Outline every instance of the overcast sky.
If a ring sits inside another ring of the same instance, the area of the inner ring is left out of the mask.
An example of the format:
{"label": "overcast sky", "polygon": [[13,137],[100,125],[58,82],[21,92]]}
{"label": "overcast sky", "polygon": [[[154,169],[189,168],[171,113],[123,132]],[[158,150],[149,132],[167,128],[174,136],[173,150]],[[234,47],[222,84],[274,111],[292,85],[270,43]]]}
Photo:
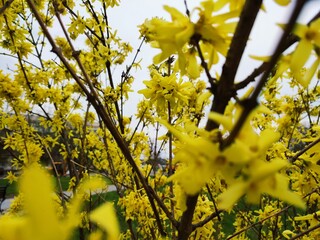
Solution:
{"label": "overcast sky", "polygon": [[[251,40],[247,46],[244,57],[241,62],[237,79],[240,80],[247,76],[255,67],[259,65],[259,62],[249,58],[248,54],[263,56],[270,55],[274,49],[275,44],[281,35],[281,31],[280,27],[276,26],[276,23],[285,23],[292,9],[293,5],[292,2],[289,7],[282,7],[275,4],[273,0],[265,1],[266,12],[260,12],[251,35]],[[136,26],[141,24],[147,18],[151,18],[155,16],[163,17],[169,19],[169,14],[163,9],[163,5],[168,5],[173,6],[185,13],[185,8],[183,0],[122,0],[120,6],[110,11],[110,24],[113,28],[117,28],[120,37],[124,40],[130,42],[136,50],[140,42],[138,39],[139,35],[138,29]],[[320,9],[320,0],[309,1],[299,19],[300,22],[308,22]],[[144,45],[141,50],[139,57],[143,59],[142,64],[146,66],[151,63],[153,57],[158,51]],[[131,73],[136,77],[135,88],[138,89],[142,87],[142,81],[148,78],[148,74],[147,69],[143,69],[136,72]],[[188,5],[190,10],[201,1],[189,0]],[[220,70],[222,66],[216,66],[215,69]],[[134,98],[137,100],[142,98],[142,95]]]}

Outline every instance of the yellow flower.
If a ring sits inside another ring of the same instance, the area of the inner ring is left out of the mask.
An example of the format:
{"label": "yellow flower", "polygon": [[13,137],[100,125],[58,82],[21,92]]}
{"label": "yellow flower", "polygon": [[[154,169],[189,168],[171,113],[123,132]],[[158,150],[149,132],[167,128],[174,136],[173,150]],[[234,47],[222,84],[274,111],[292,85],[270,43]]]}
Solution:
{"label": "yellow flower", "polygon": [[283,6],[288,6],[286,5],[290,4],[291,0],[274,0],[278,5]]}
{"label": "yellow flower", "polygon": [[[20,190],[23,196],[23,205],[24,211],[18,214],[10,214],[0,217],[1,239],[12,240],[44,240],[69,239],[72,235],[75,228],[80,226],[81,222],[81,204],[87,191],[94,191],[105,187],[106,183],[101,178],[91,177],[82,183],[77,190],[77,192],[70,202],[67,214],[62,217],[56,210],[53,186],[50,176],[36,163],[35,163],[26,168],[21,178],[21,183]],[[107,205],[102,206],[94,211],[90,216],[92,221],[94,221],[105,230],[107,230],[111,239],[117,239],[119,234],[118,226],[116,222],[116,218],[111,207]],[[107,222],[102,221],[101,215],[110,217]]]}
{"label": "yellow flower", "polygon": [[16,181],[17,181],[17,175],[16,177],[14,173],[11,172],[13,171],[8,171],[7,173],[6,180],[7,178],[10,183],[11,184]]}
{"label": "yellow flower", "polygon": [[[276,132],[271,129],[266,129],[262,131],[258,134],[256,130],[251,125],[251,121],[255,116],[256,114],[261,113],[270,113],[271,111],[267,108],[261,105],[257,108],[251,113],[242,127],[239,133],[236,137],[236,141],[242,142],[244,146],[246,146],[249,150],[251,159],[257,158],[264,155],[265,153],[272,144],[280,138],[280,133]],[[232,114],[228,116],[213,112],[209,113],[209,118],[214,121],[221,124],[228,134],[232,130],[234,125],[237,121],[242,111],[242,109],[238,106],[231,106],[231,109],[227,110]]]}
{"label": "yellow flower", "polygon": [[[26,226],[23,233],[24,237],[23,239],[53,239],[67,239],[68,235],[59,223],[59,220],[55,210],[54,203],[52,197],[53,183],[49,180],[51,180],[46,174],[37,164],[33,164],[30,168],[26,170],[22,176],[21,183],[21,192],[23,193],[24,201],[24,208],[27,214],[24,218],[25,220]],[[45,220],[50,219],[50,224]]]}
{"label": "yellow flower", "polygon": [[209,42],[214,48],[218,52],[225,56],[227,52],[228,48],[237,24],[237,19],[240,13],[240,10],[232,11],[225,13],[220,14],[216,14],[215,11],[216,11],[214,7],[215,3],[212,1],[205,1],[201,3],[202,8],[199,8],[199,19],[195,25],[195,33],[200,35],[203,42]]}
{"label": "yellow flower", "polygon": [[107,232],[110,240],[115,240],[119,239],[120,232],[116,214],[115,213],[112,203],[106,203],[101,206],[93,211],[90,215],[90,220],[96,222],[101,228]]}
{"label": "yellow flower", "polygon": [[301,71],[305,64],[309,59],[314,48],[315,47],[320,48],[320,19],[317,19],[310,24],[310,26],[304,25],[299,23],[294,31],[294,32],[300,39],[300,40],[295,50],[292,55],[291,62],[290,66],[292,71],[293,76],[305,87],[307,87],[312,77],[315,73],[320,63],[319,56],[317,58],[314,62],[310,68],[309,72],[304,75],[304,78]]}
{"label": "yellow flower", "polygon": [[[225,13],[217,14],[217,8],[215,8],[215,2],[211,1],[203,1],[200,8],[196,8],[199,14],[199,18],[195,23],[191,21],[192,17],[187,16],[183,14],[176,9],[171,7],[165,6],[165,10],[171,14],[171,21],[155,18],[145,21],[140,27],[141,35],[145,36],[148,41],[150,41],[152,46],[161,50],[161,53],[155,56],[153,60],[156,65],[174,54],[178,54],[178,65],[182,75],[188,73],[193,78],[199,77],[199,73],[197,61],[195,54],[195,48],[197,43],[199,43],[204,57],[208,62],[209,69],[212,64],[218,63],[218,53],[225,56],[229,47],[238,19],[240,13],[239,9]],[[191,10],[191,13],[196,12]]]}
{"label": "yellow flower", "polygon": [[278,173],[279,170],[288,165],[288,163],[280,159],[276,159],[270,163],[271,162],[260,162],[251,168],[251,169],[247,176],[247,179],[242,179],[237,182],[229,187],[224,193],[219,196],[219,207],[222,209],[231,210],[232,206],[236,203],[241,196],[247,194],[247,200],[252,203],[259,203],[261,194],[266,193],[274,197],[287,202],[296,206],[300,208],[305,208],[305,204],[300,197],[296,194],[289,190],[288,186],[288,182],[285,177]]}
{"label": "yellow flower", "polygon": [[154,63],[157,64],[168,58],[172,54],[178,53],[180,60],[183,61],[184,57],[182,54],[182,49],[185,44],[189,41],[194,32],[194,27],[187,16],[186,16],[173,7],[165,6],[164,5],[164,9],[171,15],[171,22],[163,20],[164,19],[155,18],[145,21],[141,28],[140,32],[144,35],[146,35],[147,40],[153,41],[153,46],[161,49],[161,53],[154,57]]}
{"label": "yellow flower", "polygon": [[175,161],[184,164],[179,168],[178,168],[175,174],[168,178],[168,181],[176,180],[187,194],[192,195],[198,193],[205,184],[207,182],[219,172],[225,173],[230,178],[234,177],[240,167],[247,163],[249,159],[249,155],[246,148],[241,143],[237,142],[228,147],[224,151],[220,151],[218,142],[212,142],[211,139],[204,137],[195,137],[184,134],[170,125],[162,121],[159,121],[164,125],[181,141],[181,146],[177,151],[175,157]]}
{"label": "yellow flower", "polygon": [[174,110],[177,110],[177,107],[187,103],[188,99],[190,95],[190,89],[192,88],[192,84],[189,82],[183,82],[182,78],[179,81],[174,73],[169,76],[162,77],[156,70],[152,70],[151,75],[152,79],[148,81],[143,81],[147,88],[137,92],[143,94],[146,98],[150,100],[150,105],[156,102],[156,106],[159,111],[157,112],[161,112],[168,108],[168,102],[170,102],[171,106]]}
{"label": "yellow flower", "polygon": [[310,223],[310,227],[312,227],[319,224],[320,211],[317,211],[317,212],[310,214],[305,215],[303,216],[299,216],[294,218],[295,221],[308,221]]}
{"label": "yellow flower", "polygon": [[290,230],[286,230],[282,232],[282,234],[286,239],[290,239],[296,234]]}

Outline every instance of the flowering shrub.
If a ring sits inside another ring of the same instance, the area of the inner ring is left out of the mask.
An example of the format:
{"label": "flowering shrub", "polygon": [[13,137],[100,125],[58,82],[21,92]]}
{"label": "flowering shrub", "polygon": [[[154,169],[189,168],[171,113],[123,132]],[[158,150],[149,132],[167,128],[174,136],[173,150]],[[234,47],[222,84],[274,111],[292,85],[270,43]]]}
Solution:
{"label": "flowering shrub", "polygon": [[[163,6],[171,19],[157,18],[146,19],[140,26],[141,46],[147,44],[159,51],[149,66],[150,78],[137,80],[132,70],[140,68],[140,46],[132,56],[133,46],[122,40],[120,34],[110,25],[109,12],[119,5],[120,1],[49,1],[14,0],[0,3],[0,44],[3,58],[11,58],[16,64],[11,71],[0,69],[0,114],[1,146],[11,154],[11,166],[19,171],[8,173],[6,177],[10,182],[19,181],[20,190],[10,207],[0,219],[1,239],[141,239],[291,239],[319,239],[319,131],[319,99],[320,95],[319,76],[320,19],[318,14],[307,24],[297,23],[297,19],[306,1],[298,0],[293,3],[293,10],[287,22],[280,24],[284,32],[273,54],[268,57],[251,56],[262,64],[244,79],[235,79],[239,64],[258,12],[270,10],[260,1],[203,0],[192,11],[185,0],[185,12],[170,6]],[[44,169],[44,165],[50,165],[56,178],[62,173],[70,175],[69,190],[73,195],[66,198],[60,186],[56,187],[51,183],[51,176]],[[115,187],[119,198],[114,204],[106,201],[99,205],[93,204],[99,192],[107,192],[107,184],[102,177],[107,177]],[[128,115],[125,110],[131,107],[135,81],[143,82],[144,86],[136,92],[142,100],[138,103],[135,116]],[[289,5],[289,0],[274,0],[278,7]],[[120,230],[116,215],[123,216],[125,226]],[[116,67],[123,70],[119,76],[113,71]],[[290,88],[290,94],[283,92],[282,87]],[[57,161],[62,166],[59,171]]]}

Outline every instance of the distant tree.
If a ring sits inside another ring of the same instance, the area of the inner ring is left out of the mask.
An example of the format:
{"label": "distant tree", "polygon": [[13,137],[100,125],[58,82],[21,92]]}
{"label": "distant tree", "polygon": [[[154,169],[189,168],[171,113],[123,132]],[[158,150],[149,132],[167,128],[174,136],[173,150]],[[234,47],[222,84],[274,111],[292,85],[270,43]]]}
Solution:
{"label": "distant tree", "polygon": [[[7,133],[0,138],[4,148],[17,154],[11,161],[12,166],[22,170],[21,177],[9,171],[7,179],[20,182],[20,192],[5,215],[0,217],[1,239],[8,239],[147,239],[296,239],[300,237],[311,239],[320,239],[319,206],[320,113],[319,109],[320,15],[311,16],[308,24],[297,23],[297,19],[307,1],[295,0],[289,20],[281,25],[283,32],[272,55],[267,57],[251,56],[262,63],[244,79],[235,79],[248,41],[256,37],[250,34],[259,11],[269,11],[260,0],[235,1],[231,0],[203,0],[194,10],[188,9],[186,0],[184,12],[169,6],[163,7],[172,19],[151,18],[140,25],[141,46],[134,50],[109,23],[110,13],[121,2],[106,0],[87,1],[59,0],[42,1],[2,0],[0,4],[0,45],[2,49],[0,77],[0,130]],[[135,78],[133,69],[140,68],[140,48],[147,43],[160,50],[148,67],[150,76],[138,92],[143,100],[139,102],[134,116],[128,115],[125,109],[132,108],[133,82],[143,80]],[[74,196],[65,197],[60,184],[54,189],[40,161],[46,155],[59,179],[55,163],[61,156],[70,177],[70,187]],[[107,202],[97,207],[96,200],[103,201],[107,186],[106,177],[115,185],[119,200],[114,203]],[[51,132],[40,131],[28,121],[27,116],[37,117],[40,126]],[[113,206],[126,223],[120,233]],[[153,168],[160,156],[165,159],[167,167]],[[4,69],[5,58],[15,62],[14,68]],[[294,150],[295,139],[305,143],[299,151]],[[274,0],[279,6],[288,6],[290,0]],[[282,87],[290,88],[290,94],[281,92]],[[123,70],[119,76],[113,71],[116,67]],[[307,124],[307,131],[300,131]]]}

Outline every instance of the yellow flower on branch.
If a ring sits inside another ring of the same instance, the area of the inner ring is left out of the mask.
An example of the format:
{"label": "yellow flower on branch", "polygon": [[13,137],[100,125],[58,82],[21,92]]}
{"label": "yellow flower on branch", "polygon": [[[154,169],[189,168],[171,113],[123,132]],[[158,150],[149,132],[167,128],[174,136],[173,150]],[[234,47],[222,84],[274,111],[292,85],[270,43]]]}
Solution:
{"label": "yellow flower on branch", "polygon": [[155,18],[145,21],[140,27],[141,35],[146,37],[147,41],[150,41],[152,46],[161,50],[159,54],[155,56],[153,60],[156,65],[165,60],[172,55],[178,54],[177,63],[183,76],[186,72],[193,78],[198,77],[199,73],[197,60],[195,53],[198,42],[204,57],[208,62],[209,68],[218,62],[218,53],[225,56],[229,47],[238,19],[240,13],[239,9],[220,14],[215,6],[215,2],[211,1],[203,1],[200,6],[190,13],[198,12],[198,18],[196,22],[192,22],[193,17],[183,14],[176,9],[168,6],[163,7],[171,16],[171,21],[167,21],[159,18]]}
{"label": "yellow flower on branch", "polygon": [[316,59],[311,66],[309,70],[305,73],[302,72],[302,68],[303,68],[310,57],[314,48],[320,48],[320,19],[317,19],[310,24],[310,26],[304,25],[299,23],[293,32],[300,38],[300,40],[295,50],[292,55],[290,67],[293,75],[299,82],[301,84],[305,87],[307,87],[310,81],[314,75],[318,68],[320,61],[319,53],[317,53]]}
{"label": "yellow flower on branch", "polygon": [[144,82],[147,88],[138,91],[138,93],[143,94],[145,98],[149,99],[151,104],[156,103],[157,109],[161,112],[168,108],[168,102],[170,103],[173,110],[177,110],[177,108],[186,104],[189,98],[191,92],[192,84],[189,82],[185,82],[181,79],[178,80],[175,74],[171,74],[170,76],[163,76],[155,70],[151,70],[151,75],[152,79]]}
{"label": "yellow flower on branch", "polygon": [[310,225],[310,227],[312,227],[318,224],[319,224],[320,212],[320,211],[318,211],[311,214],[308,214],[303,216],[299,216],[294,218],[295,221],[308,221]]}
{"label": "yellow flower on branch", "polygon": [[[56,239],[65,240],[70,239],[73,233],[75,228],[80,226],[82,217],[81,208],[85,195],[89,191],[95,191],[106,187],[106,183],[101,178],[93,177],[89,177],[81,183],[75,195],[68,205],[68,210],[65,216],[60,216],[57,210],[55,195],[50,177],[36,162],[25,169],[21,181],[20,188],[23,198],[23,211],[19,214],[10,214],[10,212],[0,218],[1,239],[12,240],[44,240]],[[92,221],[96,222],[100,227],[108,233],[109,239],[118,239],[119,234],[119,230],[115,215],[112,206],[108,203],[96,209],[89,215]],[[103,213],[103,219],[100,217]]]}
{"label": "yellow flower on branch", "polygon": [[[255,130],[251,124],[252,119],[259,113],[272,113],[266,106],[261,105],[251,112],[251,113],[242,127],[237,137],[236,136],[236,141],[242,142],[248,149],[250,153],[252,159],[257,158],[264,155],[270,146],[280,138],[280,133],[276,132],[272,129],[265,129],[259,133]],[[232,130],[234,125],[237,121],[240,116],[242,110],[241,106],[229,104],[228,111],[227,115],[223,115],[212,111],[209,115],[210,119],[222,125],[223,127],[224,133],[229,134]]]}
{"label": "yellow flower on branch", "polygon": [[219,14],[216,13],[215,4],[213,1],[203,1],[201,4],[202,8],[198,8],[199,12],[199,19],[195,25],[195,33],[199,35],[201,40],[205,43],[209,43],[213,47],[215,51],[225,56],[229,47],[232,37],[236,27],[238,18],[241,10],[236,10],[225,13]]}
{"label": "yellow flower on branch", "polygon": [[282,160],[278,159],[274,159],[271,163],[267,162],[260,162],[250,169],[250,170],[247,174],[246,179],[241,179],[236,183],[232,184],[226,191],[219,196],[219,208],[227,210],[231,210],[233,206],[243,195],[247,194],[247,200],[252,203],[259,203],[261,194],[266,193],[274,197],[284,201],[295,206],[303,209],[305,208],[305,204],[299,195],[292,192],[288,187],[288,179],[277,172],[289,164]]}
{"label": "yellow flower on branch", "polygon": [[216,174],[220,172],[230,175],[230,179],[234,176],[241,167],[247,163],[249,159],[249,155],[246,148],[241,143],[237,142],[233,144],[222,152],[219,148],[219,142],[213,142],[208,138],[204,136],[192,136],[182,133],[177,129],[163,121],[160,121],[168,130],[180,140],[180,143],[175,155],[175,162],[181,163],[183,165],[178,168],[175,174],[168,178],[168,181],[175,180],[179,183],[184,191],[188,194],[193,195],[199,192],[204,185]]}
{"label": "yellow flower on branch", "polygon": [[11,185],[13,182],[16,182],[18,178],[17,177],[12,171],[8,171],[7,174],[7,175],[5,179],[7,179]]}
{"label": "yellow flower on branch", "polygon": [[168,6],[164,6],[164,8],[171,16],[171,22],[163,20],[164,19],[155,18],[146,21],[141,27],[141,31],[142,35],[146,35],[146,39],[153,42],[153,46],[161,49],[161,53],[154,57],[154,63],[157,64],[161,62],[166,59],[173,54],[178,53],[180,59],[181,56],[181,62],[183,59],[182,50],[184,45],[189,41],[191,37],[194,33],[194,26],[188,17],[180,12],[176,9]]}

